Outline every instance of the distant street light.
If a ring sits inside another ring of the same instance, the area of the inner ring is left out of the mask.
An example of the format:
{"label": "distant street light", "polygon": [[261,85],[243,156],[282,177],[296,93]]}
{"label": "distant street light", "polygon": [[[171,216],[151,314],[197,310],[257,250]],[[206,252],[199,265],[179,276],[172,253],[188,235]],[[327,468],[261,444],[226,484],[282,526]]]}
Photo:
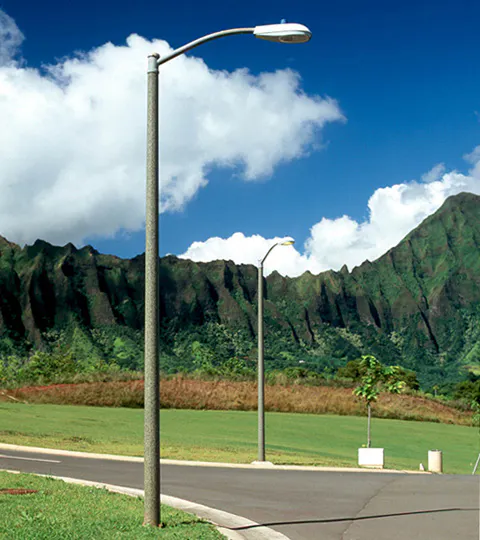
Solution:
{"label": "distant street light", "polygon": [[263,265],[268,256],[276,246],[286,246],[293,245],[295,242],[292,238],[283,242],[276,243],[269,249],[264,257],[259,261],[258,270],[258,291],[257,295],[258,299],[258,363],[257,367],[258,377],[258,455],[257,462],[265,462],[265,421],[264,398],[265,379],[264,356],[264,336],[263,279]]}
{"label": "distant street light", "polygon": [[226,36],[241,34],[251,34],[260,39],[284,43],[303,43],[309,41],[312,33],[306,26],[294,23],[276,24],[226,30],[207,35],[179,48],[162,58],[157,53],[151,54],[148,58],[147,136],[146,227],[145,268],[145,310],[144,413],[144,485],[145,493],[144,524],[158,526],[160,522],[160,447],[159,414],[160,405],[159,394],[159,328],[160,324],[159,303],[159,245],[158,241],[159,211],[159,162],[158,129],[158,82],[159,66],[204,43]]}

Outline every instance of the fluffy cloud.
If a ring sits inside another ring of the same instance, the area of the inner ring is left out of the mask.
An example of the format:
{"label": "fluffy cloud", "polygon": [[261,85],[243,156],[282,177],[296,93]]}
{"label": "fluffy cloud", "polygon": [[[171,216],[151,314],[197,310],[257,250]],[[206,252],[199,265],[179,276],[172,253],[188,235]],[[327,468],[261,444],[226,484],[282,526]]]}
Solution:
{"label": "fluffy cloud", "polygon": [[[0,57],[5,60],[0,68],[0,164],[0,233],[17,243],[31,242],[40,237],[54,243],[81,242],[86,237],[112,235],[120,229],[137,230],[143,226],[144,216],[146,57],[154,50],[165,56],[171,49],[165,41],[149,41],[137,35],[131,35],[124,46],[116,46],[110,43],[42,69],[32,69],[9,61],[23,38],[10,17],[0,11]],[[232,168],[248,181],[270,176],[279,163],[301,157],[318,143],[318,131],[327,123],[344,119],[335,101],[303,94],[297,73],[286,70],[252,76],[245,68],[232,72],[210,70],[200,58],[182,56],[161,68],[161,137],[162,212],[180,210],[207,182],[207,171],[216,166]]]}
{"label": "fluffy cloud", "polygon": [[[194,242],[184,254],[179,256],[199,262],[206,262],[219,259],[232,260],[238,264],[258,264],[272,246],[285,240],[284,238],[276,238],[266,239],[258,235],[247,237],[242,233],[238,232],[225,239],[217,237],[213,237],[204,242]],[[293,246],[278,246],[271,253],[265,263],[265,273],[269,274],[275,269],[279,270],[283,275],[298,275],[309,269],[310,261],[305,255],[301,255]]]}
{"label": "fluffy cloud", "polygon": [[[368,201],[368,219],[362,222],[358,222],[346,215],[333,220],[324,218],[312,227],[302,253],[293,247],[280,254],[280,248],[273,251],[264,268],[267,274],[274,270],[289,276],[297,276],[308,270],[314,273],[329,269],[339,270],[345,263],[351,269],[368,259],[374,260],[401,241],[403,237],[442,205],[446,198],[464,191],[480,194],[480,145],[464,158],[472,165],[472,169],[465,175],[456,171],[446,172],[442,164],[436,166],[422,177],[420,182],[415,181],[377,189]],[[265,239],[259,236],[245,237],[239,232],[226,239],[212,238],[203,243],[195,242],[181,257],[202,261],[207,261],[220,258],[233,260],[237,262],[255,264],[278,239]]]}

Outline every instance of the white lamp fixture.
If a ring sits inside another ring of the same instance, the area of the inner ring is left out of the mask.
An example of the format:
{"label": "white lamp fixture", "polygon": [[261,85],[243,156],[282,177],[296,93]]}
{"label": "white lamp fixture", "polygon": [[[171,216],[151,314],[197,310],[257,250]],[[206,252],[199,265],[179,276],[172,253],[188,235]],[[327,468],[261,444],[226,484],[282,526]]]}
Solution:
{"label": "white lamp fixture", "polygon": [[296,23],[279,23],[281,24],[276,24],[256,26],[253,33],[255,37],[269,41],[285,43],[304,43],[309,41],[312,35],[311,31],[304,25]]}

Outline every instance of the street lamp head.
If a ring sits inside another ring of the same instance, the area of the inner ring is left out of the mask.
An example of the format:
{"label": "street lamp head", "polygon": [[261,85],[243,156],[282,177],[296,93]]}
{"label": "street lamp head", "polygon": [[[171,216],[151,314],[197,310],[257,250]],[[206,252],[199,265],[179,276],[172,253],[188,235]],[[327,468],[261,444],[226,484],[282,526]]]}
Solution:
{"label": "street lamp head", "polygon": [[276,24],[256,26],[253,33],[256,38],[283,43],[304,43],[309,41],[312,35],[311,31],[304,25],[295,23],[279,23],[281,24]]}
{"label": "street lamp head", "polygon": [[285,246],[289,246],[295,244],[295,240],[293,239],[290,239],[286,240],[279,245]]}

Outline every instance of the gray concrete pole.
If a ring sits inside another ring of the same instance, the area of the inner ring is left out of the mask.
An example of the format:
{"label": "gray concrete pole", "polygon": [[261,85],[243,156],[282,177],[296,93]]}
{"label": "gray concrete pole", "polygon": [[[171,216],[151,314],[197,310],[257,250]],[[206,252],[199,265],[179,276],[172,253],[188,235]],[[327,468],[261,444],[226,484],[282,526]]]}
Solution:
{"label": "gray concrete pole", "polygon": [[257,368],[258,374],[258,457],[257,461],[265,462],[265,401],[264,397],[265,387],[264,347],[264,321],[263,267],[265,261],[271,252],[276,246],[281,245],[285,246],[294,244],[295,240],[291,239],[280,243],[276,243],[270,247],[265,256],[259,261],[258,270],[258,317],[258,364]]}
{"label": "gray concrete pole", "polygon": [[146,214],[145,282],[145,335],[144,368],[144,519],[144,525],[158,526],[160,522],[160,474],[159,367],[159,251],[158,237],[159,215],[159,199],[158,166],[159,162],[158,135],[158,104],[159,100],[158,83],[158,54],[151,54],[148,59],[147,137]]}
{"label": "gray concrete pole", "polygon": [[[159,347],[159,251],[158,246],[159,186],[158,113],[159,94],[158,89],[158,70],[159,66],[204,43],[223,37],[240,34],[254,34],[259,38],[282,42],[304,42],[310,40],[311,32],[302,25],[290,25],[272,29],[273,24],[259,27],[230,29],[204,36],[181,47],[162,58],[156,53],[148,56],[147,156],[146,213],[145,284],[145,325],[144,398],[145,402],[144,415],[144,471],[145,511],[144,524],[157,526],[160,522],[160,452]],[[263,262],[275,245],[271,247],[261,264],[259,271],[259,422],[259,461],[265,461],[264,411],[263,318]],[[296,39],[301,35],[302,40]]]}
{"label": "gray concrete pole", "polygon": [[265,372],[264,365],[264,332],[263,309],[263,260],[258,267],[258,325],[258,364],[257,368],[258,374],[258,461],[265,461],[265,422],[264,399],[264,389],[265,385],[264,376]]}

